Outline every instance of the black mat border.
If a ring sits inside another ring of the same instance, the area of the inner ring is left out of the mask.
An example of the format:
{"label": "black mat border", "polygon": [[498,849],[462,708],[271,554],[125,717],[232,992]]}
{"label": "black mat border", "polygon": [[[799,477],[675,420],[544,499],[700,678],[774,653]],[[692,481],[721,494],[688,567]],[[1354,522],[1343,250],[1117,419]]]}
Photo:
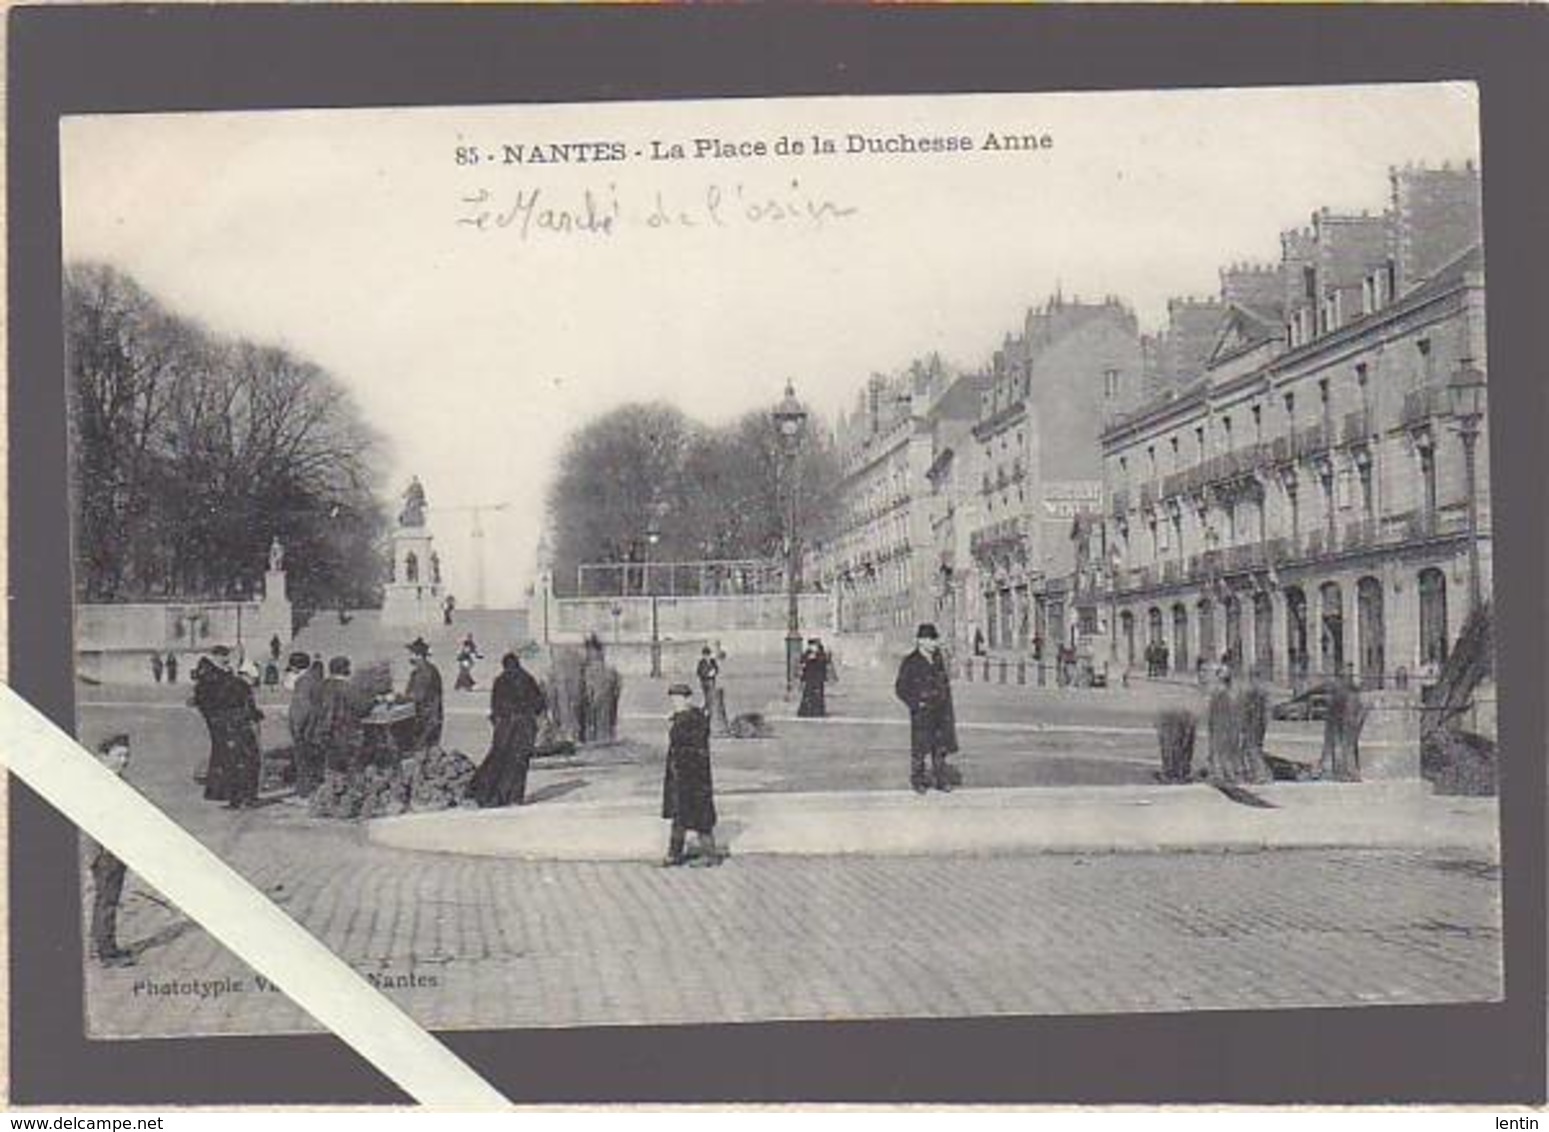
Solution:
{"label": "black mat border", "polygon": [[[1343,1102],[1534,1102],[1544,1098],[1545,541],[1540,493],[1545,480],[1546,166],[1540,121],[1549,101],[1549,11],[1524,7],[1421,7],[723,8],[719,9],[269,6],[16,8],[9,13],[11,670],[13,686],[59,722],[72,719],[59,302],[57,121],[61,113],[190,109],[1221,86],[1454,79],[1479,81],[1483,96],[1497,565],[1505,784],[1503,797],[1508,999],[1500,1005],[1148,1016],[455,1033],[447,1041],[514,1099],[525,1101]],[[19,1103],[373,1103],[405,1098],[331,1036],[85,1043],[79,1034],[80,950],[74,836],[64,820],[14,782],[11,802],[12,1098]]]}

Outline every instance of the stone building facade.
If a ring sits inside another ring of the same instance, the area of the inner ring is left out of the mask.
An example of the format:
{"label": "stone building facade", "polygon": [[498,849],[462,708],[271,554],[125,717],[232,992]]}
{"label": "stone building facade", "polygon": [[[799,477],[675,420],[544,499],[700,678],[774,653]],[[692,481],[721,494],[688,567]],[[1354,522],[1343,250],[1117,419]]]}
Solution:
{"label": "stone building facade", "polygon": [[[1223,270],[1215,344],[1198,369],[1162,374],[1144,405],[1114,414],[1101,442],[1108,501],[1101,543],[1109,566],[1099,587],[1110,608],[1110,660],[1122,669],[1143,670],[1147,644],[1165,646],[1169,670],[1193,674],[1201,663],[1229,662],[1279,682],[1349,671],[1369,686],[1424,677],[1442,663],[1469,609],[1471,576],[1468,474],[1463,438],[1449,406],[1448,385],[1465,367],[1488,373],[1478,171],[1465,168],[1392,170],[1389,208],[1381,217],[1315,213],[1310,227],[1283,233],[1279,264]],[[1488,434],[1480,425],[1473,474],[1480,590],[1490,594]]]}
{"label": "stone building facade", "polygon": [[878,635],[893,642],[909,638],[920,620],[941,620],[944,608],[959,635],[967,631],[969,614],[940,600],[952,585],[954,559],[942,557],[942,522],[958,523],[955,495],[943,496],[932,471],[950,465],[962,451],[978,409],[979,379],[955,373],[935,355],[896,376],[872,376],[858,398],[854,409],[840,418],[835,434],[842,467],[839,516],[834,537],[813,556],[812,567],[823,588],[833,595],[838,631]]}
{"label": "stone building facade", "polygon": [[1057,297],[1027,313],[1020,336],[1008,337],[983,376],[985,387],[971,437],[977,454],[978,511],[969,542],[989,651],[1037,655],[1071,640],[1070,583],[1075,563],[1071,534],[1076,517],[1102,510],[1104,466],[1098,441],[1105,417],[1140,400],[1144,371],[1142,343],[1134,313],[1115,298],[1089,303]]}

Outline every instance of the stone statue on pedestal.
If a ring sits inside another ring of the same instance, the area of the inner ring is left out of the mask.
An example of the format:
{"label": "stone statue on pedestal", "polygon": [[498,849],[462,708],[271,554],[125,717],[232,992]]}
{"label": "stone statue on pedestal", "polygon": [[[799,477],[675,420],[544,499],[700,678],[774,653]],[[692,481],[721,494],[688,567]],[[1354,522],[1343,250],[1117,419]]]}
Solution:
{"label": "stone statue on pedestal", "polygon": [[271,543],[268,553],[269,571],[276,573],[282,571],[284,560],[284,547],[276,536]]}
{"label": "stone statue on pedestal", "polygon": [[415,475],[403,496],[403,508],[399,516],[400,526],[417,528],[425,525],[426,496],[422,484]]}

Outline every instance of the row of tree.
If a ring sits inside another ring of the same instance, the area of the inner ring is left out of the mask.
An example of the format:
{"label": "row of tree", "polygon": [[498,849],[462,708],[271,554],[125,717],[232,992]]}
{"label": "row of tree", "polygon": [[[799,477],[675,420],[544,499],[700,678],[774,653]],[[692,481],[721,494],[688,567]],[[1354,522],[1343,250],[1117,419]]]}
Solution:
{"label": "row of tree", "polygon": [[627,404],[604,415],[571,436],[561,458],[549,499],[556,590],[574,593],[578,566],[585,563],[692,562],[711,560],[783,560],[792,482],[800,542],[808,546],[826,537],[833,521],[840,471],[832,437],[810,417],[792,457],[768,410],[751,412],[721,428],[696,423],[672,405],[659,403]]}
{"label": "row of tree", "polygon": [[222,338],[166,309],[125,273],[102,264],[70,264],[64,275],[65,333],[69,386],[77,593],[88,601],[239,597],[255,592],[272,538],[284,543],[291,599],[303,608],[368,605],[377,602],[387,518],[378,500],[383,449],[342,384],[321,368],[280,348]]}

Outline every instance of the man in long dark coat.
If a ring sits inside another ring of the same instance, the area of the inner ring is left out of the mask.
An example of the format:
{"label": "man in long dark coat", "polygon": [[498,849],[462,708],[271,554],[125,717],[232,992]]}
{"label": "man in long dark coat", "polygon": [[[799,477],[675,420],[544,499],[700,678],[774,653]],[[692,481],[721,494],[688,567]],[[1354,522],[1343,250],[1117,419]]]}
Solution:
{"label": "man in long dark coat", "polygon": [[691,830],[696,833],[699,851],[694,862],[705,865],[719,865],[726,854],[715,844],[714,831],[718,816],[715,808],[710,755],[709,716],[691,703],[691,690],[687,684],[674,684],[667,690],[672,711],[664,776],[662,817],[672,822],[668,851],[662,865],[675,866],[686,863],[686,833]]}
{"label": "man in long dark coat", "polygon": [[515,652],[508,652],[502,659],[502,671],[492,686],[490,720],[494,728],[490,751],[469,784],[469,793],[481,808],[523,804],[530,762],[534,752],[539,717],[546,709],[546,698],[537,681],[523,668]]}
{"label": "man in long dark coat", "polygon": [[205,799],[226,802],[230,808],[237,809],[256,804],[259,786],[260,760],[257,725],[262,716],[254,701],[251,687],[232,670],[230,649],[219,645],[210,654],[211,667],[196,688],[194,703],[204,716],[209,727],[212,746],[205,787]]}
{"label": "man in long dark coat", "polygon": [[324,767],[324,752],[312,742],[309,729],[311,716],[316,712],[325,679],[325,671],[321,659],[316,659],[295,681],[289,708],[289,727],[292,738],[294,760],[296,769],[295,798],[303,802],[312,795],[321,781]]}
{"label": "man in long dark coat", "polygon": [[911,724],[911,786],[918,795],[933,787],[947,793],[953,788],[946,756],[958,750],[949,676],[939,646],[938,632],[933,624],[923,623],[917,629],[916,648],[902,660],[895,684],[895,695],[909,708]]}
{"label": "man in long dark coat", "polygon": [[[326,676],[321,683],[307,721],[305,736],[307,742],[319,755],[322,761],[324,782],[336,787],[342,780],[347,781],[359,771],[364,757],[364,728],[362,722],[368,706],[352,682],[350,661],[347,657],[337,656],[330,659]],[[315,797],[312,805],[317,806],[319,800]]]}
{"label": "man in long dark coat", "polygon": [[415,704],[420,731],[417,743],[417,749],[439,747],[442,735],[444,715],[442,678],[440,672],[430,660],[430,647],[421,637],[407,645],[410,654],[411,671],[406,690],[406,697]]}

